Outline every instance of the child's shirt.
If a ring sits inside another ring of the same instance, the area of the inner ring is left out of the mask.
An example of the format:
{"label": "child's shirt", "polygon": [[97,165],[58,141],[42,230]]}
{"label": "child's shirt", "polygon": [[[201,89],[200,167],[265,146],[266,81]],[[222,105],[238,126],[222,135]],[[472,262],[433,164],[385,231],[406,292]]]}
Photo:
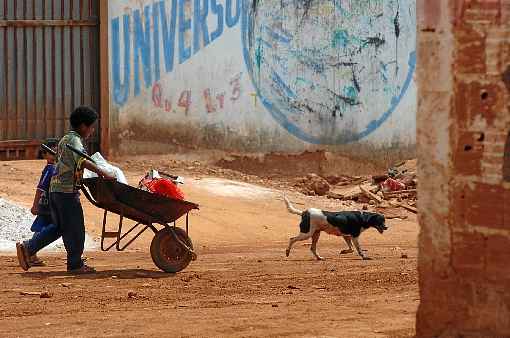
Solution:
{"label": "child's shirt", "polygon": [[60,141],[58,145],[57,154],[56,175],[51,179],[50,192],[76,193],[78,190],[79,183],[83,174],[83,169],[82,164],[86,160],[66,147],[67,144],[83,152],[85,152],[81,136],[77,132],[72,130],[67,133]]}
{"label": "child's shirt", "polygon": [[41,175],[39,182],[36,188],[41,191],[41,196],[38,202],[38,214],[46,216],[46,215],[50,215],[49,201],[49,197],[50,183],[52,178],[56,172],[56,166],[53,164],[47,164],[44,168]]}

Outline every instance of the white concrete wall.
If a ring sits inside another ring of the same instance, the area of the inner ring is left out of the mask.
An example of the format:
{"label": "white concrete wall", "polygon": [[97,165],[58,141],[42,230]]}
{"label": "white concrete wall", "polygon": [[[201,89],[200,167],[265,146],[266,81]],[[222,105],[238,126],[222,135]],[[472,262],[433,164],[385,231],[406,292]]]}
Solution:
{"label": "white concrete wall", "polygon": [[112,126],[119,142],[128,145],[130,141],[183,142],[240,150],[300,150],[310,148],[364,144],[379,148],[415,145],[416,87],[414,82],[416,21],[414,0],[167,0],[111,0],[110,5],[110,75]]}

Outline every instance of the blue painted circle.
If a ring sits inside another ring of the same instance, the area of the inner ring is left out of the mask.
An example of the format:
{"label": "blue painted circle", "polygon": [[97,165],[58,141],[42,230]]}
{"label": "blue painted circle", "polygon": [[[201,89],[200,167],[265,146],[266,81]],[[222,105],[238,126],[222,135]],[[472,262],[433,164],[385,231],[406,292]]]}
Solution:
{"label": "blue painted circle", "polygon": [[[243,0],[242,29],[243,54],[247,69],[256,92],[264,106],[278,123],[290,133],[302,140],[314,144],[331,145],[344,144],[357,141],[369,135],[380,127],[394,112],[411,85],[416,64],[414,6],[410,9],[407,0],[391,0],[367,2],[356,0],[311,0],[298,2],[291,0],[282,0],[276,3],[271,0]],[[365,8],[358,4],[373,3]]]}

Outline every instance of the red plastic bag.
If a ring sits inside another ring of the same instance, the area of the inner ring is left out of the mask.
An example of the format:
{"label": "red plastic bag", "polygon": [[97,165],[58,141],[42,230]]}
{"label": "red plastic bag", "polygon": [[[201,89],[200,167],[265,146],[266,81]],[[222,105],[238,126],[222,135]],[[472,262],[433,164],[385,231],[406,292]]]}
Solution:
{"label": "red plastic bag", "polygon": [[150,181],[145,183],[146,187],[153,193],[157,194],[171,198],[180,200],[184,200],[184,195],[182,191],[171,181],[167,179],[162,178],[160,179],[154,179]]}
{"label": "red plastic bag", "polygon": [[383,191],[387,192],[394,191],[404,190],[406,187],[404,184],[394,179],[390,178],[389,178],[381,184]]}

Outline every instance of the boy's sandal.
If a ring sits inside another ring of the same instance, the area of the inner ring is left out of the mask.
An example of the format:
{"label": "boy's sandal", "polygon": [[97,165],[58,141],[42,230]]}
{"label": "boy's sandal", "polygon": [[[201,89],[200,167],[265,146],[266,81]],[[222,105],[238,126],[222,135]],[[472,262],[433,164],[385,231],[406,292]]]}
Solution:
{"label": "boy's sandal", "polygon": [[20,267],[25,271],[26,271],[30,268],[30,264],[28,259],[29,255],[27,251],[25,246],[21,243],[16,243],[16,248],[17,256],[19,263]]}
{"label": "boy's sandal", "polygon": [[68,270],[69,273],[74,274],[87,274],[94,273],[96,272],[95,268],[89,266],[84,264],[82,267],[75,269]]}
{"label": "boy's sandal", "polygon": [[30,266],[46,266],[45,262],[36,256],[31,256],[29,262],[30,262]]}

